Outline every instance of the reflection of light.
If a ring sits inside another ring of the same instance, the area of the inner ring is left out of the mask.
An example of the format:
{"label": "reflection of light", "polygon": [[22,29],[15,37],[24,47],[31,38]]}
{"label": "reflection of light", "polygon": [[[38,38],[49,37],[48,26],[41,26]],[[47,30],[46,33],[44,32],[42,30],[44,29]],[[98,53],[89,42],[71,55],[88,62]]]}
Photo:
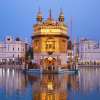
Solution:
{"label": "reflection of light", "polygon": [[14,70],[13,68],[12,74],[14,77]]}
{"label": "reflection of light", "polygon": [[41,29],[41,31],[44,35],[44,33],[48,34],[46,33],[50,34],[54,34],[58,33],[56,34],[60,33],[60,29]]}
{"label": "reflection of light", "polygon": [[52,82],[48,82],[48,90],[53,90],[53,86]]}
{"label": "reflection of light", "polygon": [[9,69],[7,69],[7,75],[9,78]]}
{"label": "reflection of light", "polygon": [[2,76],[2,69],[0,69],[0,76]]}
{"label": "reflection of light", "polygon": [[5,71],[3,68],[3,76],[5,72]]}
{"label": "reflection of light", "polygon": [[14,62],[14,57],[13,60]]}

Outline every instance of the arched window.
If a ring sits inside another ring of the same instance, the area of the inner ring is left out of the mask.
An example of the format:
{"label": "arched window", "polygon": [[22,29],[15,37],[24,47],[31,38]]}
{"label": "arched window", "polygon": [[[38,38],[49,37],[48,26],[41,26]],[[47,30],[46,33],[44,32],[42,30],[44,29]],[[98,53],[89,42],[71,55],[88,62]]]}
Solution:
{"label": "arched window", "polygon": [[54,50],[55,48],[55,40],[52,38],[48,38],[46,42],[46,48],[45,46],[46,50]]}

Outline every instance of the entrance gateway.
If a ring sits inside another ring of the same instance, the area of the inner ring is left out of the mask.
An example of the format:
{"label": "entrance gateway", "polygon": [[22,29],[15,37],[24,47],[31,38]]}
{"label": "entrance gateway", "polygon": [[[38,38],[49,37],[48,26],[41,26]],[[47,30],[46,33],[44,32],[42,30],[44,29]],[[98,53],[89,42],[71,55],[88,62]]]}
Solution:
{"label": "entrance gateway", "polygon": [[57,59],[53,57],[49,56],[50,57],[47,57],[43,59],[41,59],[41,65],[44,70],[52,71],[57,70]]}

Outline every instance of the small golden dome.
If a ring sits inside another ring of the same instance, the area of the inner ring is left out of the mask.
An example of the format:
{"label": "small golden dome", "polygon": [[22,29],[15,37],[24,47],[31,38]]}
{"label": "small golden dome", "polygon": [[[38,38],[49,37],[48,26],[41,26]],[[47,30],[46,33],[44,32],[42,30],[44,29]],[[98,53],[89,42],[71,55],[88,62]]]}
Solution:
{"label": "small golden dome", "polygon": [[59,21],[63,22],[64,20],[64,14],[62,10],[60,12],[59,19],[58,17]]}
{"label": "small golden dome", "polygon": [[41,23],[42,19],[42,14],[40,10],[40,8],[37,14],[37,21],[40,21]]}

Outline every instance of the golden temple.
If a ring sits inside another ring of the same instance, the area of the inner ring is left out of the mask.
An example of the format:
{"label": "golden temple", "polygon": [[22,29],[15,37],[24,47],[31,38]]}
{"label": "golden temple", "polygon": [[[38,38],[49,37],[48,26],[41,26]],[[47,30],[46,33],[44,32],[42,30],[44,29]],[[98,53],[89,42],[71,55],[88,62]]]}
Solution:
{"label": "golden temple", "polygon": [[66,24],[64,22],[64,14],[62,10],[61,9],[60,13],[58,17],[58,20],[54,20],[52,17],[51,10],[49,11],[49,15],[47,19],[45,20],[43,20],[42,14],[43,13],[39,10],[37,14],[37,23],[33,26],[34,30],[32,38],[33,41],[32,41],[34,56],[34,60],[40,67],[41,68],[47,70],[54,70],[59,69],[66,66],[67,59],[68,37],[69,39],[68,34],[68,28]]}

